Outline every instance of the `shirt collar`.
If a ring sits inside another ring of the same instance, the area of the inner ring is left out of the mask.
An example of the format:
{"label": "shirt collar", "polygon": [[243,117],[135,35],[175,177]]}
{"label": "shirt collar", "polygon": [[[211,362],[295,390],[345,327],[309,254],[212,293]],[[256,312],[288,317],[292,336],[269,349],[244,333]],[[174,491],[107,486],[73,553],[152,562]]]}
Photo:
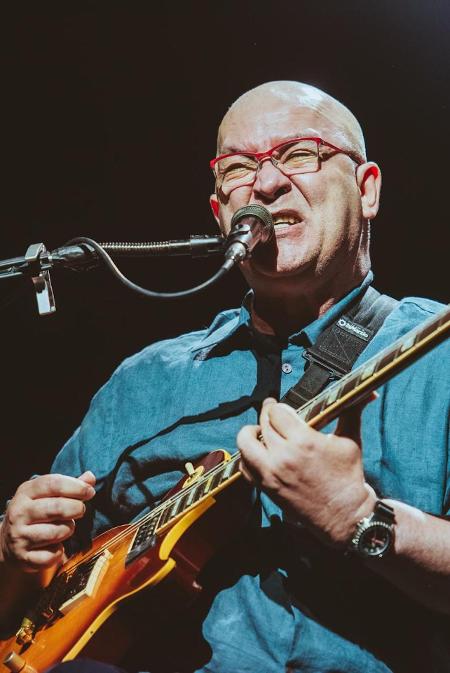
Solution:
{"label": "shirt collar", "polygon": [[314,321],[297,333],[291,336],[290,340],[295,342],[298,337],[303,334],[309,339],[309,345],[314,344],[319,336],[338,316],[345,312],[346,308],[356,300],[361,295],[373,281],[373,272],[369,271],[361,284],[352,290],[329,309],[325,314]]}
{"label": "shirt collar", "polygon": [[[254,291],[250,290],[245,296],[239,311],[226,311],[219,314],[213,322],[202,339],[192,348],[192,352],[204,351],[206,356],[213,346],[235,337],[242,331],[249,333],[253,331],[251,323],[251,305]],[[373,274],[370,270],[361,284],[352,290],[335,304],[322,316],[292,335],[289,339],[292,343],[304,342],[306,337],[310,344],[313,344],[323,330],[339,315],[344,312],[347,306],[366,290],[373,280]]]}

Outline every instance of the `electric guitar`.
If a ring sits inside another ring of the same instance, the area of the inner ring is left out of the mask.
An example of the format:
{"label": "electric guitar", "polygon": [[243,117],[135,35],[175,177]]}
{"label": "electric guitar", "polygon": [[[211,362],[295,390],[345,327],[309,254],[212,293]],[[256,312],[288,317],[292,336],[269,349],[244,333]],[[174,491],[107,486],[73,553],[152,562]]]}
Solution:
{"label": "electric guitar", "polygon": [[[169,577],[190,593],[200,590],[197,579],[202,568],[220,547],[220,542],[234,527],[230,521],[227,529],[229,498],[236,496],[237,490],[233,485],[239,478],[239,451],[232,456],[222,449],[211,453],[194,465],[186,463],[187,474],[155,508],[136,522],[111,529],[93,540],[88,550],[78,553],[57,570],[48,585],[43,589],[18,628],[0,635],[0,673],[41,673],[51,666],[75,657],[84,650],[91,639],[127,599],[146,588],[153,587]],[[298,415],[313,428],[320,429],[338,416],[346,408],[362,400],[379,386],[445,338],[450,329],[450,306],[444,311],[421,325],[333,384],[297,410]],[[220,526],[217,526],[217,513],[222,512]]]}

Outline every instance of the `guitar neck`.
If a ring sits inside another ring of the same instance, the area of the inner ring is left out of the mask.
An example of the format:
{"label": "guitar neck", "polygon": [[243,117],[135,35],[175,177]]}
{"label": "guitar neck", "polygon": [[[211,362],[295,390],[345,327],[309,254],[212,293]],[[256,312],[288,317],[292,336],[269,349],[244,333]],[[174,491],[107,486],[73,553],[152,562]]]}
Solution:
{"label": "guitar neck", "polygon": [[297,410],[298,415],[312,427],[320,429],[333,420],[346,408],[359,402],[381,385],[404,369],[439,343],[444,340],[450,329],[450,305],[445,310],[406,334],[391,345],[370,359],[355,370],[350,372]]}

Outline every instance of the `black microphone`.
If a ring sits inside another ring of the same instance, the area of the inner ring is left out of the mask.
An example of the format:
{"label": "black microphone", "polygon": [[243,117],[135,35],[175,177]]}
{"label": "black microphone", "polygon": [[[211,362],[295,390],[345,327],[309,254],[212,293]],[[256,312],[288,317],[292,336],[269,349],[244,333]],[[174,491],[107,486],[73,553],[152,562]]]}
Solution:
{"label": "black microphone", "polygon": [[231,230],[225,242],[225,265],[235,264],[251,256],[253,249],[259,244],[267,243],[272,237],[274,233],[273,219],[269,211],[265,208],[257,204],[251,204],[241,208],[234,213],[231,222]]}

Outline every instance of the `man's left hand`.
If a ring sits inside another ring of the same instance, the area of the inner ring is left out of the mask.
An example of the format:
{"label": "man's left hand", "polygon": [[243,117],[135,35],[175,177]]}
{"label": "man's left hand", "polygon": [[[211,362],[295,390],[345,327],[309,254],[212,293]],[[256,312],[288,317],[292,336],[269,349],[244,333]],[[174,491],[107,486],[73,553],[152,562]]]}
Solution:
{"label": "man's left hand", "polygon": [[[365,481],[361,456],[360,417],[364,404],[351,408],[340,417],[335,434],[326,435],[313,429],[300,419],[292,408],[269,397],[264,402],[260,417],[260,426],[244,426],[237,436],[237,445],[241,452],[241,470],[245,478],[260,487],[293,518],[305,525],[326,542],[334,546],[345,546],[350,540],[358,521],[372,512],[377,498],[374,491]],[[263,441],[257,439],[262,435]]]}

